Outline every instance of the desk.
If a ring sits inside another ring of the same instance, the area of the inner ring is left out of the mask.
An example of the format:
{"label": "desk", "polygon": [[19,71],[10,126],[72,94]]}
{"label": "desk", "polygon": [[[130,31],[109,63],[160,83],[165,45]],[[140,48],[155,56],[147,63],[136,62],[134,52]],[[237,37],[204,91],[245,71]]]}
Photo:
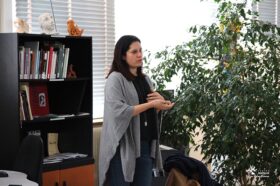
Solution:
{"label": "desk", "polygon": [[27,175],[24,173],[19,172],[15,171],[2,170],[0,171],[4,171],[8,173],[8,177],[1,177],[0,180],[0,185],[3,186],[15,185],[24,186],[38,186],[38,184],[32,181],[27,179]]}

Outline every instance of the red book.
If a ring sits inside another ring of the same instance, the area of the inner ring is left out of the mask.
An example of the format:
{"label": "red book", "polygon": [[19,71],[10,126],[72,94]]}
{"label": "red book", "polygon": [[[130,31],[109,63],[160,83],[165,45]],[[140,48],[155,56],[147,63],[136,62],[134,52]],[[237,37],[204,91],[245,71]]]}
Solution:
{"label": "red book", "polygon": [[38,116],[42,116],[50,114],[49,113],[49,107],[48,94],[47,85],[45,84],[30,84],[29,87],[29,94],[31,110],[34,117]]}
{"label": "red book", "polygon": [[47,79],[50,79],[52,66],[53,64],[53,57],[54,47],[50,46],[49,51],[48,65],[46,66],[48,67],[47,72]]}

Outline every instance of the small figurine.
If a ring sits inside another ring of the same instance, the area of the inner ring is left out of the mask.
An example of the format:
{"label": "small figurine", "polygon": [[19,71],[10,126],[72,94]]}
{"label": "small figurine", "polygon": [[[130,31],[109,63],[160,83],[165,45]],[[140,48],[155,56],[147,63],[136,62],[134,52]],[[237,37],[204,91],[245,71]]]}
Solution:
{"label": "small figurine", "polygon": [[14,22],[16,30],[16,32],[21,33],[28,33],[29,31],[29,24],[28,26],[27,22],[20,18],[16,18],[16,20]]}
{"label": "small figurine", "polygon": [[67,74],[67,78],[77,78],[76,72],[75,72],[73,68],[73,64],[70,64],[68,67]]}
{"label": "small figurine", "polygon": [[53,18],[51,14],[47,13],[44,13],[39,16],[39,22],[43,33],[48,34],[54,34],[56,33],[55,28],[55,23]]}
{"label": "small figurine", "polygon": [[79,28],[77,24],[75,24],[74,20],[70,18],[67,20],[67,29],[70,36],[81,36],[83,33],[84,29]]}

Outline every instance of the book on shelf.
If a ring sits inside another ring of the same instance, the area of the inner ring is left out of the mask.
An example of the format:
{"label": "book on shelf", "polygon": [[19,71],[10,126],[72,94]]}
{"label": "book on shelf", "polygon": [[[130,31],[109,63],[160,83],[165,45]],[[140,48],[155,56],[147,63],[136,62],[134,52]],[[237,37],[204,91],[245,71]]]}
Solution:
{"label": "book on shelf", "polygon": [[41,49],[40,52],[40,57],[39,72],[39,78],[42,79],[46,79],[47,77],[46,78],[46,73],[48,58],[48,52],[45,50]]}
{"label": "book on shelf", "polygon": [[20,121],[22,121],[26,120],[26,117],[23,104],[23,99],[21,93],[22,95],[21,91],[19,92],[20,96],[19,94],[20,108]]}
{"label": "book on shelf", "polygon": [[33,117],[35,117],[47,115],[49,114],[49,105],[48,94],[47,85],[45,84],[36,83],[34,84],[30,84],[29,87],[29,93],[31,110],[33,115]]}
{"label": "book on shelf", "polygon": [[19,55],[18,53],[19,63],[20,79],[59,79],[66,78],[69,58],[69,53],[70,49],[63,44],[59,42],[53,44],[47,43],[49,42],[43,43],[41,47],[39,41],[26,41],[23,46],[19,46]]}
{"label": "book on shelf", "polygon": [[63,70],[63,66],[65,54],[65,45],[61,43],[58,42],[54,44],[54,50],[56,51],[57,55],[56,65],[55,70],[56,78],[63,78],[63,73],[62,75]]}
{"label": "book on shelf", "polygon": [[29,63],[30,63],[30,79],[38,79],[39,75],[38,73],[40,57],[39,46],[39,41],[27,41],[29,42],[25,42],[24,45],[25,48],[30,48],[30,55],[31,55]]}
{"label": "book on shelf", "polygon": [[53,65],[52,62],[53,64],[53,59],[54,47],[52,46],[49,47],[48,55],[47,66],[47,70],[46,68],[47,72],[46,70],[47,79],[50,79],[52,66]]}
{"label": "book on shelf", "polygon": [[29,103],[27,97],[28,97],[26,91],[24,90],[20,90],[20,99],[22,100],[21,104],[23,105],[20,105],[20,108],[23,114],[23,118],[20,119],[24,120],[31,120],[31,116],[29,108],[30,108]]}
{"label": "book on shelf", "polygon": [[45,49],[46,47],[48,48],[44,50],[47,50],[46,75],[46,79],[59,79],[66,78],[67,71],[68,65],[69,55],[69,51],[70,49],[63,44],[58,42],[54,43],[54,44],[47,46],[47,44],[45,44]]}
{"label": "book on shelf", "polygon": [[29,48],[24,47],[24,74],[23,79],[29,79],[30,77],[30,69],[31,63],[30,65],[31,61],[31,49]]}
{"label": "book on shelf", "polygon": [[56,74],[57,60],[57,51],[53,51],[52,62],[51,70],[49,79],[56,79]]}
{"label": "book on shelf", "polygon": [[49,156],[59,153],[58,144],[58,133],[48,133],[47,137],[48,143],[48,154]]}
{"label": "book on shelf", "polygon": [[64,51],[65,52],[63,65],[62,74],[62,78],[66,78],[67,74],[67,70],[68,66],[69,56],[70,48],[65,48]]}
{"label": "book on shelf", "polygon": [[24,77],[24,63],[25,53],[24,49],[25,50],[24,46],[19,46],[19,58],[18,56],[19,60],[19,69],[20,79],[23,79]]}
{"label": "book on shelf", "polygon": [[20,108],[21,110],[21,106],[23,108],[23,112],[26,120],[33,120],[33,116],[30,104],[29,91],[29,84],[27,83],[21,83],[20,86],[20,99],[22,102],[22,106],[20,104]]}

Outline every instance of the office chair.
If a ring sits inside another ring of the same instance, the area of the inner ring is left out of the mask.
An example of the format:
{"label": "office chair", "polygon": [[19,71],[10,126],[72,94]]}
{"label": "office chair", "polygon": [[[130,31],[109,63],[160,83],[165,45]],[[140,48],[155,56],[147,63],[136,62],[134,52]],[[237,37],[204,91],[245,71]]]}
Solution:
{"label": "office chair", "polygon": [[15,160],[13,169],[16,171],[22,172],[27,174],[27,178],[32,181],[33,181],[39,184],[37,185],[42,185],[42,168],[44,152],[43,151],[43,142],[40,136],[32,135],[27,135],[22,141],[17,155]]}

